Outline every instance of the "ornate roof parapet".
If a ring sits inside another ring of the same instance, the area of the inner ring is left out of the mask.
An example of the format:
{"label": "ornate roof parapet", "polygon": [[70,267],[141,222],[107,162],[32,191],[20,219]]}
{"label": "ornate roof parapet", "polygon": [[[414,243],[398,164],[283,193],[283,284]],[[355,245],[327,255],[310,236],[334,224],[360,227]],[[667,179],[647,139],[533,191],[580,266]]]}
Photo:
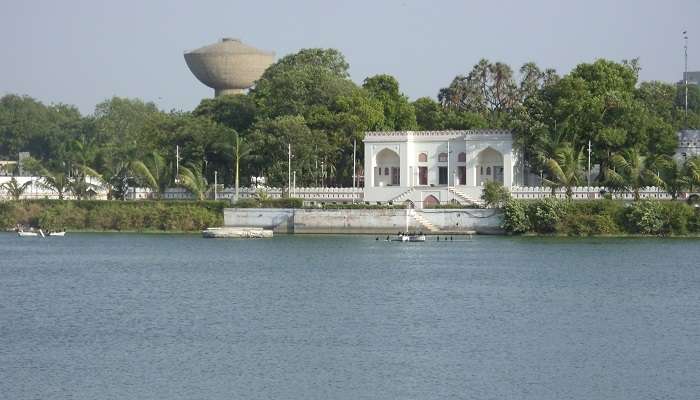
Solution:
{"label": "ornate roof parapet", "polygon": [[486,134],[491,135],[512,135],[511,131],[503,129],[475,129],[471,130],[452,130],[430,131],[370,131],[365,133],[365,136],[432,136],[453,136],[482,135]]}

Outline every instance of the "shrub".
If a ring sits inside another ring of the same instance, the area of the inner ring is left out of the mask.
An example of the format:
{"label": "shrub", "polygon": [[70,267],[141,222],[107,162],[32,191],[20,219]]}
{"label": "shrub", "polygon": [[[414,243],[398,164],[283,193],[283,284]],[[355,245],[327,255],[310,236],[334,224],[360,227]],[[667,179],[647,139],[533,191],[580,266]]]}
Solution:
{"label": "shrub", "polygon": [[566,209],[570,202],[566,200],[561,200],[554,198],[545,198],[545,199],[535,201],[530,206],[528,211],[532,228],[539,233],[552,233],[556,231],[559,223],[566,212]]}
{"label": "shrub", "polygon": [[266,197],[264,198],[253,198],[241,199],[234,203],[233,202],[233,207],[242,208],[303,208],[303,199],[297,198],[272,198]]}
{"label": "shrub", "polygon": [[510,193],[508,189],[504,187],[501,183],[493,181],[488,181],[485,186],[481,198],[485,203],[489,207],[502,207],[510,198]]}
{"label": "shrub", "polygon": [[629,206],[626,213],[627,225],[632,231],[632,233],[651,234],[657,235],[663,233],[664,224],[663,207],[659,201],[651,200],[642,200],[634,203]]}
{"label": "shrub", "polygon": [[526,213],[526,207],[523,201],[515,200],[511,199],[505,203],[502,228],[507,232],[512,234],[516,234],[528,232],[530,229],[530,223]]}
{"label": "shrub", "polygon": [[688,233],[689,229],[689,222],[694,216],[694,211],[691,207],[684,203],[676,202],[668,202],[662,205],[664,223],[661,231],[666,234],[684,235]]}

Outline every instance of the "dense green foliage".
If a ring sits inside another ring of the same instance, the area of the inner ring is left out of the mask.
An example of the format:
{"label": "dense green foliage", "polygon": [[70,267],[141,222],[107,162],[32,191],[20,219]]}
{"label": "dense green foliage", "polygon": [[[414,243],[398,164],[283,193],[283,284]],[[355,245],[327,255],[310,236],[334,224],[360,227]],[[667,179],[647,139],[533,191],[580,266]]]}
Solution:
{"label": "dense green foliage", "polygon": [[572,235],[576,236],[628,234],[655,235],[675,235],[700,234],[700,208],[691,207],[685,203],[672,201],[643,200],[630,203],[610,200],[586,201],[575,201],[548,198],[534,201],[509,200],[504,207],[504,218],[502,227],[509,233],[514,234],[530,233]]}
{"label": "dense green foliage", "polygon": [[28,226],[36,226],[48,230],[80,230],[153,231],[196,231],[213,226],[221,226],[223,222],[223,209],[228,203],[220,201],[191,202],[187,201],[165,202],[121,202],[38,200],[36,201],[0,202],[0,229],[11,229],[17,224]]}
{"label": "dense green foliage", "polygon": [[303,199],[297,198],[248,198],[246,199],[241,199],[234,203],[231,207],[240,208],[303,208]]}
{"label": "dense green foliage", "polygon": [[[0,159],[16,159],[19,151],[29,151],[34,158],[25,161],[24,168],[52,177],[63,193],[86,197],[91,189],[88,176],[99,178],[113,198],[122,198],[128,186],[148,186],[157,194],[172,185],[185,186],[201,199],[218,172],[218,182],[231,187],[239,175],[241,186],[248,186],[251,177],[265,177],[269,186],[287,187],[287,149],[291,144],[292,166],[299,186],[352,186],[353,142],[358,142],[358,174],[362,174],[363,132],[378,130],[429,130],[495,128],[512,129],[528,170],[545,175],[550,186],[568,188],[585,183],[581,160],[590,139],[592,146],[592,163],[601,165],[599,176],[592,177],[594,183],[632,192],[654,175],[664,180],[664,186],[673,194],[699,183],[688,178],[689,169],[663,171],[660,163],[650,163],[672,154],[677,145],[675,132],[682,127],[700,128],[700,89],[696,86],[689,87],[689,118],[684,118],[682,87],[659,82],[638,82],[638,60],[618,62],[604,60],[580,64],[563,77],[528,62],[516,73],[506,64],[482,60],[438,91],[437,101],[426,96],[410,103],[394,77],[384,74],[368,77],[359,86],[349,78],[349,64],[341,53],[333,49],[304,49],[272,63],[248,94],[204,99],[193,112],[160,112],[152,102],[115,97],[98,104],[93,114],[83,117],[75,107],[63,104],[45,105],[29,97],[9,95],[0,98]],[[180,148],[180,165],[185,167],[178,177],[175,170],[175,146]],[[637,175],[641,164],[648,171]],[[628,151],[635,151],[635,160],[629,157]]]}
{"label": "dense green foliage", "polygon": [[491,207],[500,207],[504,205],[510,198],[510,191],[499,182],[489,181],[484,187],[483,192],[481,198],[484,202],[486,206]]}

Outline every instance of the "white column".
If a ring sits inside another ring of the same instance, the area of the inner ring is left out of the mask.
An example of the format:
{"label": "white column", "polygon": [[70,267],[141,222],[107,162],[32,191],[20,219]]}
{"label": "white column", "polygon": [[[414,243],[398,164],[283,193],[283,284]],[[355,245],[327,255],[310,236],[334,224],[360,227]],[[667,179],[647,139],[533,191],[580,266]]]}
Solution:
{"label": "white column", "polygon": [[503,184],[504,186],[509,188],[512,187],[513,181],[513,162],[512,151],[503,154],[504,169]]}
{"label": "white column", "polygon": [[364,154],[365,160],[364,162],[365,166],[364,172],[365,180],[365,187],[374,187],[374,173],[375,175],[374,166],[374,155],[372,149],[372,145],[368,143],[365,143],[365,156]]}

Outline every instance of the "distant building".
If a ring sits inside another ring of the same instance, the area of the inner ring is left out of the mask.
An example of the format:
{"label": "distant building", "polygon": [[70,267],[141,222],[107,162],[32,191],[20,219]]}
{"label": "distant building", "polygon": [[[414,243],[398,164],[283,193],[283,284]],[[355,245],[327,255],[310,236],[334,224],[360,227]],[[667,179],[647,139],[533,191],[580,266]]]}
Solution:
{"label": "distant building", "polygon": [[500,182],[508,188],[522,184],[522,164],[519,156],[513,147],[513,137],[510,131],[485,129],[458,131],[425,131],[367,132],[364,141],[365,164],[364,169],[364,201],[371,203],[408,203],[420,209],[425,205],[453,202],[465,204],[478,203],[483,185],[490,181]]}
{"label": "distant building", "polygon": [[676,159],[681,162],[688,158],[696,156],[700,156],[700,130],[683,130],[678,133],[678,148],[675,155]]}
{"label": "distant building", "polygon": [[683,85],[687,76],[688,84],[696,85],[700,85],[700,71],[687,71],[689,72],[683,74],[683,79],[679,83]]}

